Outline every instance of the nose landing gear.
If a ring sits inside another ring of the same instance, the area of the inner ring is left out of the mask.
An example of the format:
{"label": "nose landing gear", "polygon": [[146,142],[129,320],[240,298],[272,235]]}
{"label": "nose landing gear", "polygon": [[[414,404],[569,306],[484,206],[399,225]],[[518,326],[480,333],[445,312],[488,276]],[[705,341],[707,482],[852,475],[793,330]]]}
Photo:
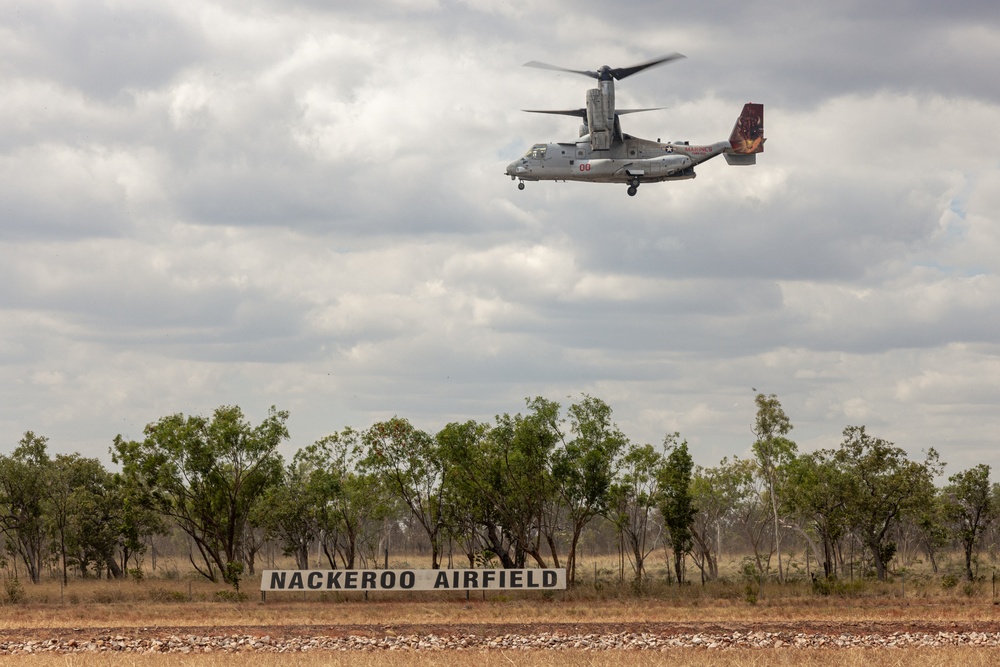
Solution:
{"label": "nose landing gear", "polygon": [[523,181],[521,182],[519,182],[517,186],[519,190],[523,190],[525,189],[525,185]]}

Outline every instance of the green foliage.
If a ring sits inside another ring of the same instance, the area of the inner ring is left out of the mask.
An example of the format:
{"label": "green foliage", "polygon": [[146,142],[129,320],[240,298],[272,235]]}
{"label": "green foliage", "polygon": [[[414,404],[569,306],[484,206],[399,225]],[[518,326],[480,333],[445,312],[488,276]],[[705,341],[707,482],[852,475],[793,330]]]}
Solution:
{"label": "green foliage", "polygon": [[235,591],[239,592],[241,580],[244,570],[244,565],[242,562],[234,561],[226,562],[224,573],[224,581],[232,586]]}
{"label": "green foliage", "polygon": [[785,472],[785,505],[789,513],[819,536],[820,546],[812,545],[816,559],[824,567],[824,578],[836,575],[836,560],[834,556],[836,545],[846,533],[849,527],[848,505],[850,500],[851,485],[846,472],[839,466],[831,450],[822,450],[798,456],[787,464]]}
{"label": "green foliage", "polygon": [[464,540],[472,561],[479,543],[497,555],[504,567],[523,567],[529,555],[540,565],[546,563],[541,551],[541,539],[551,528],[552,509],[556,486],[551,471],[551,454],[563,436],[558,429],[558,404],[539,398],[527,400],[528,414],[497,416],[493,425],[470,422],[449,424],[436,436],[441,454],[452,476],[450,501],[465,514],[465,520],[460,524],[466,534]]}
{"label": "green foliage", "polygon": [[50,463],[46,449],[47,439],[28,430],[10,456],[0,456],[0,528],[6,537],[6,544],[8,551],[15,553],[22,561],[32,582],[37,583],[41,575],[46,536],[45,498],[50,474]]}
{"label": "green foliage", "polygon": [[627,438],[611,421],[612,409],[599,399],[584,395],[583,399],[569,407],[570,432],[575,436],[553,452],[551,465],[557,493],[568,516],[570,532],[570,543],[567,567],[570,586],[575,582],[577,546],[583,529],[595,516],[606,513],[609,505],[609,491],[615,476],[615,460],[628,444]]}
{"label": "green foliage", "polygon": [[447,484],[450,478],[445,475],[445,462],[438,442],[428,434],[413,427],[407,420],[395,417],[389,421],[376,423],[363,434],[362,441],[366,454],[362,462],[364,468],[381,477],[389,488],[410,510],[412,514],[426,532],[431,545],[433,569],[437,569],[440,563],[441,543],[440,539],[446,518],[445,503],[448,493]]}
{"label": "green foliage", "polygon": [[158,603],[181,603],[189,601],[187,593],[180,591],[157,587],[149,589],[148,596],[150,601]]}
{"label": "green foliage", "polygon": [[242,603],[248,600],[248,595],[237,590],[230,590],[226,589],[215,592],[213,596],[215,601],[219,602],[234,603]]}
{"label": "green foliage", "polygon": [[[152,535],[179,527],[186,534],[190,560],[205,577],[228,583],[238,595],[242,575],[254,572],[254,555],[265,541],[277,542],[298,568],[372,566],[400,531],[423,533],[431,544],[431,567],[439,566],[447,544],[458,547],[472,566],[566,566],[571,585],[575,578],[578,544],[593,540],[607,549],[617,536],[622,580],[627,560],[636,577],[616,584],[645,594],[667,584],[656,578],[685,578],[684,557],[691,554],[706,583],[720,580],[718,555],[724,543],[749,553],[739,581],[728,583],[733,594],[755,604],[762,595],[783,535],[794,534],[824,568],[811,587],[816,595],[851,594],[842,582],[848,570],[860,580],[874,572],[883,580],[898,547],[904,560],[921,548],[936,569],[935,552],[954,539],[964,547],[964,580],[973,581],[978,552],[988,543],[994,558],[1000,487],[989,480],[990,466],[980,465],[950,477],[948,486],[936,490],[931,482],[941,467],[932,449],[923,461],[910,461],[902,449],[849,425],[840,448],[800,454],[787,435],[793,426],[774,395],[757,394],[752,459],[726,459],[713,468],[695,467],[687,444],[675,433],[666,437],[663,448],[633,445],[613,422],[611,407],[586,394],[563,411],[558,403],[539,397],[527,400],[523,413],[498,415],[492,422],[451,423],[432,436],[397,416],[360,431],[346,428],[298,450],[286,466],[276,450],[287,438],[287,413],[272,409],[262,424],[250,424],[237,406],[220,406],[210,417],[169,415],[145,427],[143,440],[115,439],[111,457],[122,471],[110,474],[99,461],[74,454],[49,456],[46,439],[28,431],[9,455],[0,455],[0,526],[6,545],[4,568],[34,582],[45,568],[84,576],[143,577],[142,558]],[[646,578],[646,560],[659,545],[672,563],[651,565],[651,577]],[[616,531],[583,529],[597,516],[607,517]],[[955,588],[959,566],[941,582]],[[784,562],[798,577],[805,573],[800,563]],[[174,564],[162,576],[179,576]]]}
{"label": "green foliage", "polygon": [[923,464],[909,460],[904,450],[885,440],[870,436],[863,427],[848,426],[844,431],[844,440],[839,450],[833,455],[833,459],[844,474],[847,483],[846,508],[848,519],[858,532],[873,557],[879,581],[886,579],[888,561],[895,552],[895,546],[890,539],[890,529],[901,520],[902,515],[928,502],[933,495],[932,477],[940,471],[936,451],[930,449]]}
{"label": "green foliage", "polygon": [[679,586],[683,582],[683,557],[693,546],[692,527],[696,510],[691,490],[693,463],[686,440],[678,443],[679,433],[672,433],[665,438],[664,446],[668,452],[663,465],[659,470],[660,480],[660,493],[659,508],[667,530],[674,558],[675,575]]}
{"label": "green foliage", "polygon": [[747,603],[751,605],[757,604],[764,574],[759,568],[754,559],[747,557],[741,562],[740,572],[743,583],[744,598]]}
{"label": "green foliage", "polygon": [[783,580],[782,561],[780,545],[781,532],[779,511],[780,499],[784,492],[783,480],[786,469],[796,456],[797,448],[796,444],[785,436],[793,427],[775,395],[766,396],[762,393],[758,393],[755,398],[757,409],[754,425],[751,430],[756,438],[752,447],[759,469],[759,473],[767,485],[773,520],[773,540],[779,567],[779,578]]}
{"label": "green foliage", "polygon": [[993,490],[990,485],[990,465],[980,464],[972,468],[949,477],[949,485],[942,491],[943,507],[946,517],[952,521],[953,535],[962,542],[965,558],[966,581],[972,582],[974,578],[972,566],[975,549],[980,536],[993,520],[995,511]]}
{"label": "green foliage", "polygon": [[192,556],[191,561],[201,574],[213,581],[226,576],[228,564],[240,562],[243,550],[244,529],[255,505],[263,498],[268,487],[277,482],[281,472],[281,460],[276,450],[279,444],[289,436],[285,425],[289,413],[271,409],[267,418],[257,426],[251,426],[238,406],[222,406],[210,418],[177,414],[166,417],[144,428],[145,439],[140,442],[124,441],[119,435],[114,444],[114,457],[128,483],[140,489],[153,507],[173,520],[193,541],[201,557],[200,565]]}
{"label": "green foliage", "polygon": [[634,582],[636,588],[640,587],[644,573],[644,561],[655,547],[659,528],[656,524],[654,512],[662,498],[661,485],[664,476],[663,469],[665,462],[663,454],[649,445],[630,445],[620,463],[619,480],[611,488],[611,503],[608,516],[615,524],[626,547],[625,554],[629,559],[635,575]]}

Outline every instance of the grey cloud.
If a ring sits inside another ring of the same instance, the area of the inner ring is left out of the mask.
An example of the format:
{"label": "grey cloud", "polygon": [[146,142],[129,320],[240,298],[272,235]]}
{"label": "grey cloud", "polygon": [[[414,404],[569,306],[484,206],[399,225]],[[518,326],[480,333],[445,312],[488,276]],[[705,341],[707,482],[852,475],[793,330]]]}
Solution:
{"label": "grey cloud", "polygon": [[198,31],[174,12],[163,11],[154,4],[135,8],[113,7],[103,4],[69,3],[58,7],[45,3],[29,3],[8,11],[5,20],[16,41],[7,45],[9,63],[23,76],[40,77],[100,98],[113,98],[131,88],[155,87],[166,82],[182,68],[206,54],[206,45]]}

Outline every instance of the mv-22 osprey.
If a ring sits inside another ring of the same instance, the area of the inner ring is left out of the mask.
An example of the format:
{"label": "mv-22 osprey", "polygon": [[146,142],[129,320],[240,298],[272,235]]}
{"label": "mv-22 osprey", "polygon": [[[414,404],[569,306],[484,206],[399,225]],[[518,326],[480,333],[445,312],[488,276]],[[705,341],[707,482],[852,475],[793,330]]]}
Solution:
{"label": "mv-22 osprey", "polygon": [[620,115],[658,109],[615,109],[614,81],[623,79],[645,69],[685,57],[675,53],[627,68],[612,68],[606,65],[595,71],[572,70],[533,61],[524,66],[575,73],[597,79],[598,87],[587,92],[585,109],[553,111],[541,110],[524,110],[529,112],[576,116],[583,119],[578,140],[573,143],[534,144],[523,157],[509,164],[505,170],[512,180],[519,180],[518,188],[524,190],[524,181],[554,180],[628,184],[627,194],[633,197],[642,183],[695,179],[694,166],[722,154],[730,165],[752,165],[756,163],[756,154],[763,151],[763,104],[746,103],[728,140],[706,145],[690,145],[688,141],[663,142],[636,138],[621,131]]}

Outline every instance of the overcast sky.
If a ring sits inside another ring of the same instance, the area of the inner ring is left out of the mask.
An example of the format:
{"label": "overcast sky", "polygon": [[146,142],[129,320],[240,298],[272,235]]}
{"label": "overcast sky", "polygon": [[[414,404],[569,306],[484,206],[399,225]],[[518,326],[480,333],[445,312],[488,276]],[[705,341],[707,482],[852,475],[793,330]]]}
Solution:
{"label": "overcast sky", "polygon": [[[585,393],[607,400],[631,440],[654,443],[679,430],[702,466],[749,451],[755,390],[776,394],[796,427],[792,434],[802,450],[839,446],[845,425],[861,425],[917,456],[935,446],[952,474],[980,462],[1000,467],[1000,7],[996,0],[841,2],[422,0],[235,0],[229,1],[1,0],[0,13],[0,451],[9,452],[27,429],[49,437],[51,450],[104,458],[115,434],[141,439],[143,426],[173,412],[208,415],[219,405],[238,404],[256,424],[272,404],[291,413],[287,454],[347,425],[360,429],[396,414],[433,433],[449,422],[523,411],[525,397],[540,395],[568,405]],[[521,113],[520,108],[580,108],[591,79],[521,66],[532,59],[577,69],[631,65],[676,50],[688,57],[618,83],[618,107],[668,107],[624,118],[625,131],[645,138],[709,143],[726,139],[744,102],[764,103],[766,150],[752,169],[708,161],[693,181],[644,185],[633,199],[622,185],[542,182],[519,191],[502,170],[534,142],[575,140],[577,119]]]}

